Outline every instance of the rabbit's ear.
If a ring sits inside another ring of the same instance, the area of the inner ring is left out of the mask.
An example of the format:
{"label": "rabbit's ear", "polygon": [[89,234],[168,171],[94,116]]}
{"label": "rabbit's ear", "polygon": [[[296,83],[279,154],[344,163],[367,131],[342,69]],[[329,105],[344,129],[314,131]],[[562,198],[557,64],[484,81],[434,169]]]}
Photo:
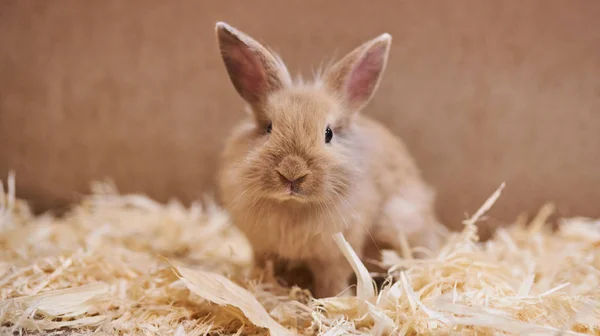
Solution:
{"label": "rabbit's ear", "polygon": [[216,32],[219,48],[230,78],[234,86],[243,99],[247,102],[254,108],[259,108],[270,94],[290,84],[291,80],[287,69],[279,57],[273,54],[259,43],[249,36],[223,22],[216,23]]}
{"label": "rabbit's ear", "polygon": [[387,63],[392,37],[386,33],[365,43],[352,51],[326,71],[324,75],[325,84],[328,88],[341,97],[346,107],[353,111],[360,111],[369,101],[378,87]]}

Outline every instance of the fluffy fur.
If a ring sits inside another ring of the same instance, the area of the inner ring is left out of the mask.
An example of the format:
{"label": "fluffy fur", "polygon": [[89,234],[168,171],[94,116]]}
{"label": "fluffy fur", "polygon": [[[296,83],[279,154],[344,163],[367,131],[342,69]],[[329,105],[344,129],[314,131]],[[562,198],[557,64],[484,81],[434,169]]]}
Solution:
{"label": "fluffy fur", "polygon": [[[235,129],[226,144],[218,177],[220,198],[236,225],[246,234],[254,249],[257,263],[261,266],[270,258],[304,262],[312,272],[314,279],[314,294],[318,297],[335,296],[348,288],[352,270],[332,240],[332,234],[341,231],[361,258],[374,257],[382,249],[400,249],[402,234],[406,235],[411,245],[437,249],[440,241],[438,233],[442,231],[433,210],[434,193],[424,180],[403,143],[383,126],[360,113],[377,89],[386,64],[392,36],[384,34],[362,45],[328,68],[313,83],[293,83],[281,59],[247,35],[224,23],[218,23],[216,29],[221,54],[234,87],[250,106],[253,114]],[[325,135],[328,127],[334,132],[331,142],[326,144]]]}

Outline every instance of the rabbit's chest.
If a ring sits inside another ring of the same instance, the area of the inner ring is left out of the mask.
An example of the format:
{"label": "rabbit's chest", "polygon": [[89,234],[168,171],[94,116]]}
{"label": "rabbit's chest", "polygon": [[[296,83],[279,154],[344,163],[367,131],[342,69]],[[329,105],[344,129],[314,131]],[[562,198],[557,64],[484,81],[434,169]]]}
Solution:
{"label": "rabbit's chest", "polygon": [[347,211],[325,216],[291,216],[279,213],[272,213],[268,216],[252,219],[257,225],[246,233],[252,243],[254,250],[260,253],[264,252],[276,254],[285,259],[300,260],[319,258],[340,252],[332,237],[337,232],[342,232],[346,238],[357,250],[361,248],[361,241],[366,231],[368,221],[364,217]]}
{"label": "rabbit's chest", "polygon": [[284,225],[285,229],[280,232],[273,240],[273,252],[286,259],[309,259],[331,254],[337,247],[331,237],[337,230],[330,227],[331,223],[310,223],[296,223],[289,225]]}

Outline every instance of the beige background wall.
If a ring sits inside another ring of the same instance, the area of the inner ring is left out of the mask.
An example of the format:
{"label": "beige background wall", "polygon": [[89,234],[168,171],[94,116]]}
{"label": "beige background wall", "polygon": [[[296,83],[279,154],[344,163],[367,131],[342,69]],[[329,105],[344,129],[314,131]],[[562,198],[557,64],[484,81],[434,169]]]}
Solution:
{"label": "beige background wall", "polygon": [[491,215],[496,221],[513,219],[522,210],[535,211],[545,201],[556,201],[561,215],[600,215],[600,1],[591,1],[242,1],[31,1],[1,0],[0,11],[0,173],[3,179],[9,169],[16,169],[19,195],[31,199],[38,209],[61,206],[87,192],[90,180],[111,176],[123,191],[142,191],[163,200],[173,196],[189,199],[199,197],[213,186],[214,159],[229,128],[242,114],[242,103],[229,82],[216,50],[213,28],[216,20],[224,20],[273,46],[284,57],[293,72],[310,73],[310,67],[352,48],[360,43],[387,30],[395,38],[388,69],[380,90],[367,112],[386,123],[406,140],[431,183],[439,189],[439,210],[445,220],[455,223],[477,207],[503,181],[507,182],[506,192]]}

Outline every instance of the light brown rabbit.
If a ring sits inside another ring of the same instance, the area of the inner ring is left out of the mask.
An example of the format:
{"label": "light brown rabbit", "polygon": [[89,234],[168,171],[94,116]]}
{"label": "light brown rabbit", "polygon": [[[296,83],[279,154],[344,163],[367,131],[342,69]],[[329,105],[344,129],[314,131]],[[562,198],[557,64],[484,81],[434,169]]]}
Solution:
{"label": "light brown rabbit", "polygon": [[392,36],[384,34],[365,43],[325,70],[311,83],[294,82],[280,58],[247,35],[220,21],[216,26],[219,47],[230,78],[237,91],[250,107],[251,115],[236,128],[226,144],[219,174],[219,194],[234,223],[246,234],[253,247],[257,263],[262,266],[269,257],[305,262],[314,277],[314,296],[319,297],[336,296],[349,287],[352,269],[334,242],[332,235],[340,231],[362,259],[368,247],[374,243],[378,248],[400,249],[401,234],[405,234],[411,245],[438,249],[440,226],[433,211],[434,193],[423,180],[419,171],[403,143],[382,125],[360,114],[377,89],[388,58]]}

